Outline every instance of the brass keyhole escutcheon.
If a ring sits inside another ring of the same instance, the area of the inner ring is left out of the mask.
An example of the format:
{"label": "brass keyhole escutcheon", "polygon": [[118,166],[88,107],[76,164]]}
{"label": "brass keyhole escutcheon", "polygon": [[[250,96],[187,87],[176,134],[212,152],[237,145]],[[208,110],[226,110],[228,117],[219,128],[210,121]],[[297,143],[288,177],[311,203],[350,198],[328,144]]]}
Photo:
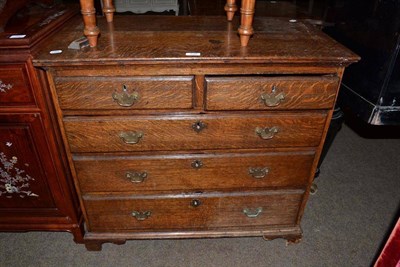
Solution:
{"label": "brass keyhole escutcheon", "polygon": [[196,160],[191,163],[192,168],[197,169],[199,169],[203,167],[203,164],[201,160]]}
{"label": "brass keyhole escutcheon", "polygon": [[193,199],[190,204],[192,207],[197,207],[201,205],[202,204],[200,200],[198,199]]}
{"label": "brass keyhole escutcheon", "polygon": [[198,121],[192,124],[192,129],[198,133],[199,133],[204,130],[207,126],[207,124],[201,121]]}

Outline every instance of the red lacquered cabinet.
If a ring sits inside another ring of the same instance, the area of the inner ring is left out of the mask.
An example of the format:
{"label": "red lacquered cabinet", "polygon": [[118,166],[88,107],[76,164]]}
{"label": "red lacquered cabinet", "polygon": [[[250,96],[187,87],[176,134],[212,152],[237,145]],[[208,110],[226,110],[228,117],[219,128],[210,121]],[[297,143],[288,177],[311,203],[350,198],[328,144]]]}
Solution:
{"label": "red lacquered cabinet", "polygon": [[[57,130],[52,122],[51,111],[46,103],[47,96],[42,90],[38,76],[31,62],[31,51],[46,42],[46,38],[78,12],[74,8],[59,6],[51,8],[43,8],[39,5],[31,4],[22,8],[18,7],[16,13],[5,24],[0,26],[0,231],[31,231],[35,230],[66,231],[73,233],[75,242],[81,242],[83,238],[83,220],[73,185],[70,180]],[[5,8],[12,4],[6,2]]]}

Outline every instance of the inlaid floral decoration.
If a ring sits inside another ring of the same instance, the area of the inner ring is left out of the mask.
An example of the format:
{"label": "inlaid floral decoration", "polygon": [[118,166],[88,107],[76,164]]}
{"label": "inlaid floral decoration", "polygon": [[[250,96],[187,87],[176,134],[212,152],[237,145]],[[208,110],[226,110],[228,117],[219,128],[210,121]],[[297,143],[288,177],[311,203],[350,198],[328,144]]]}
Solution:
{"label": "inlaid floral decoration", "polygon": [[2,82],[4,81],[0,80],[0,92],[5,92],[11,89],[13,86],[12,84],[7,84]]}
{"label": "inlaid floral decoration", "polygon": [[34,193],[29,190],[30,185],[29,182],[35,180],[34,178],[25,173],[25,171],[20,169],[16,167],[17,161],[18,163],[18,158],[14,156],[9,159],[7,159],[6,155],[2,152],[0,152],[0,196],[5,196],[8,198],[12,198],[13,195],[18,195],[21,199],[27,196],[32,197],[38,197],[38,195]]}

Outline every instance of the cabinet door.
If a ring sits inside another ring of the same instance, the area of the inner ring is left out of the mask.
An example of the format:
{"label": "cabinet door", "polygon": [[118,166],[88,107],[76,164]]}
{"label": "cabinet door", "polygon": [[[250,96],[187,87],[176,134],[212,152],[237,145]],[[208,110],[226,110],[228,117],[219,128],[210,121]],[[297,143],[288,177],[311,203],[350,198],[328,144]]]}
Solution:
{"label": "cabinet door", "polygon": [[25,64],[8,64],[6,65],[0,65],[0,107],[25,106],[35,106],[35,101],[34,97],[28,76],[28,73]]}
{"label": "cabinet door", "polygon": [[48,149],[42,126],[40,114],[12,114],[10,115],[0,115],[0,211],[4,212],[21,210],[28,211],[32,208],[41,210],[46,209],[54,210],[55,206],[54,200],[50,191],[49,185],[46,177],[51,177],[54,173],[54,167]]}

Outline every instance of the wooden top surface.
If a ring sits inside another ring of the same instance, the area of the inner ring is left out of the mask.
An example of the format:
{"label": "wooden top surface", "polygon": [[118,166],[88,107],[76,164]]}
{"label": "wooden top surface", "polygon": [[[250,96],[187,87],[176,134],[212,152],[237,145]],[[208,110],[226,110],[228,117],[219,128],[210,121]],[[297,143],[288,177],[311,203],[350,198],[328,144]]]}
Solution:
{"label": "wooden top surface", "polygon": [[[253,26],[255,33],[247,47],[241,47],[237,31],[240,19],[236,18],[230,24],[224,16],[213,17],[138,16],[125,15],[115,17],[113,23],[108,24],[104,18],[99,18],[98,23],[101,33],[97,48],[85,48],[81,50],[72,50],[67,48],[72,41],[83,36],[83,24],[80,16],[75,17],[64,26],[62,30],[51,37],[48,42],[33,53],[34,58],[33,62],[37,66],[90,65],[113,65],[123,63],[135,64],[160,63],[280,63],[347,65],[358,60],[358,56],[329,37],[313,26],[302,22],[291,22],[285,18],[265,18],[255,17]],[[62,54],[49,54],[53,50],[62,50]],[[187,53],[200,53],[200,56],[187,56]]]}

